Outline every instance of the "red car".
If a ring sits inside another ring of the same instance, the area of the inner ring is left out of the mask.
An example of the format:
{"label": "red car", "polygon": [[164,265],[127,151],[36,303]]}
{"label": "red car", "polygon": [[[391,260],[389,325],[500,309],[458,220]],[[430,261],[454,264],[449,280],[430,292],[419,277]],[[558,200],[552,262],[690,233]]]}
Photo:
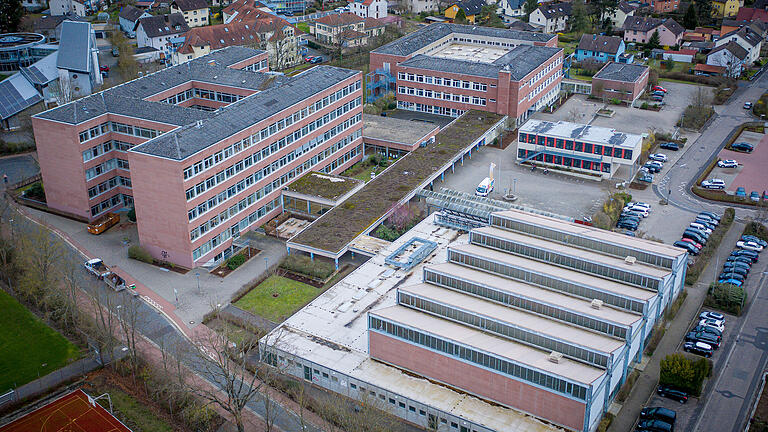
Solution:
{"label": "red car", "polygon": [[666,93],[667,91],[666,89],[660,86],[653,86],[652,89],[654,91],[660,91]]}
{"label": "red car", "polygon": [[702,245],[696,242],[691,239],[685,238],[680,239],[685,242],[691,243],[693,245],[698,249],[701,250],[702,246]]}
{"label": "red car", "polygon": [[101,72],[108,72],[110,71],[110,67],[106,65],[103,65],[99,68]]}
{"label": "red car", "polygon": [[307,56],[304,58],[305,62],[310,63],[311,63],[314,58],[314,56]]}

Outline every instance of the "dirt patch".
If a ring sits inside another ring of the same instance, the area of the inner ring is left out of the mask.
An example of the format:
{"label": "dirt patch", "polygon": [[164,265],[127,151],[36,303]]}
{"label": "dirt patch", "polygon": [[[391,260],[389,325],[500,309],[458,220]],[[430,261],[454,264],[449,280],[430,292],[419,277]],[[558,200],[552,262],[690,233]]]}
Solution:
{"label": "dirt patch", "polygon": [[315,279],[286,270],[280,267],[277,271],[277,275],[300,282],[307,284],[316,288],[323,288],[324,283]]}
{"label": "dirt patch", "polygon": [[[249,260],[259,254],[261,250],[254,248],[250,247],[246,247],[232,257],[236,256],[241,255],[245,257],[245,261],[238,268],[243,265]],[[226,261],[218,267],[210,272],[212,274],[224,278],[235,270],[228,268]]]}

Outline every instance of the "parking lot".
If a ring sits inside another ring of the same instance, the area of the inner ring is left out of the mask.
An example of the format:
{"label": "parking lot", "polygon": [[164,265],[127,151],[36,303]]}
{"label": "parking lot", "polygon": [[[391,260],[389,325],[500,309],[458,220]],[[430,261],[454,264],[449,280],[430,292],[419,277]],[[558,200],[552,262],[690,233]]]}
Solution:
{"label": "parking lot", "polygon": [[731,159],[735,160],[739,163],[739,167],[735,169],[728,169],[716,167],[711,171],[709,178],[717,178],[726,181],[726,190],[733,192],[739,187],[744,187],[748,195],[752,191],[756,191],[760,194],[768,188],[768,152],[768,135],[744,130],[734,142],[745,142],[753,145],[755,149],[752,153],[746,153],[722,149],[717,157],[722,160]]}

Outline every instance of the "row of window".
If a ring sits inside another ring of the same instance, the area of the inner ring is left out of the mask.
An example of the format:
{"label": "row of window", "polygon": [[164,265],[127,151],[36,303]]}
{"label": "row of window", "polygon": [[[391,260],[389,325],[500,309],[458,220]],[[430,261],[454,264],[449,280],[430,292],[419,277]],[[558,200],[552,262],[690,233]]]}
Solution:
{"label": "row of window", "polygon": [[470,347],[416,330],[411,329],[369,314],[369,329],[390,335],[403,340],[432,349],[499,372],[512,377],[571,396],[580,400],[586,400],[587,388],[550,374],[520,364],[510,359],[504,359],[494,355],[490,355]]}
{"label": "row of window", "polygon": [[112,170],[117,169],[129,170],[129,165],[128,161],[123,159],[117,158],[112,158],[100,164],[86,170],[85,171],[85,176],[87,181],[106,173]]}
{"label": "row of window", "polygon": [[150,139],[158,136],[163,133],[163,131],[135,126],[113,121],[108,121],[79,133],[79,141],[82,143],[89,140],[108,133],[113,132]]}
{"label": "row of window", "polygon": [[[362,114],[358,114],[331,128],[322,135],[301,146],[268,165],[261,170],[253,174],[254,182],[269,174],[273,171],[287,164],[325,142],[333,138],[352,126],[361,122],[362,118]],[[270,155],[274,147],[275,152],[281,149],[276,142],[271,146],[259,152],[249,155],[213,176],[186,190],[185,195],[188,201],[221,183],[238,174],[249,167]],[[337,148],[332,151],[339,150]]]}
{"label": "row of window", "polygon": [[[429,84],[479,91],[487,92],[488,85],[484,83],[473,82],[469,81],[448,78],[428,76],[418,74],[399,72],[398,75],[398,80],[415,82]],[[492,83],[491,87],[496,87],[496,85]]]}
{"label": "row of window", "polygon": [[[329,100],[328,104],[335,102],[335,93],[309,107],[296,112],[262,130],[258,133],[251,135],[212,155],[185,168],[183,172],[184,181],[189,179],[221,163],[225,160],[237,154],[297,122],[316,111],[314,107],[320,104],[325,108],[324,101]],[[362,99],[358,97],[340,106],[314,121],[309,123],[267,146],[261,150],[263,158],[308,134],[327,123],[332,121],[340,116],[361,105]]]}
{"label": "row of window", "polygon": [[266,70],[268,67],[268,59],[264,59],[260,61],[247,66],[241,70],[243,70],[257,72],[262,70]]}
{"label": "row of window", "polygon": [[572,269],[582,272],[613,280],[621,283],[654,290],[658,290],[660,279],[642,274],[638,272],[633,272],[581,257],[569,255],[565,253],[541,248],[537,246],[531,246],[486,234],[473,232],[470,237],[473,244],[486,245],[495,249]]}
{"label": "row of window", "polygon": [[119,186],[122,186],[130,188],[132,187],[131,179],[127,177],[119,176],[114,176],[106,181],[99,183],[99,184],[88,189],[89,200]]}
{"label": "row of window", "polygon": [[224,103],[232,103],[247,97],[239,95],[223,92],[198,88],[191,88],[164,99],[160,100],[160,102],[174,105],[181,103],[189,99],[194,98],[204,99]]}
{"label": "row of window", "polygon": [[578,326],[594,330],[604,334],[617,337],[625,340],[628,334],[627,328],[604,321],[549,305],[536,299],[528,298],[518,294],[504,291],[441,273],[433,269],[424,268],[424,281],[444,287],[480,297],[495,302],[529,311]]}
{"label": "row of window", "polygon": [[544,89],[561,76],[562,72],[558,70],[544,81],[539,84],[535,89],[531,90],[527,97],[529,101],[530,100],[534,100]]}
{"label": "row of window", "polygon": [[134,144],[117,140],[110,140],[83,151],[83,161],[86,162],[102,155],[114,149],[118,151],[126,152],[136,144]]}
{"label": "row of window", "polygon": [[132,196],[123,194],[117,194],[104,200],[97,204],[91,207],[91,215],[95,216],[108,210],[119,205],[131,206],[133,202]]}
{"label": "row of window", "polygon": [[408,305],[420,310],[485,331],[519,342],[531,345],[545,350],[559,352],[569,357],[589,363],[595,366],[606,368],[608,364],[608,358],[606,354],[583,348],[573,343],[565,342],[559,339],[536,333],[527,329],[465,311],[455,307],[449,306],[403,292],[398,292],[398,304]]}
{"label": "row of window", "polygon": [[423,112],[454,117],[459,117],[467,111],[454,108],[451,108],[410,102],[398,100],[397,103],[398,108],[413,111]]}
{"label": "row of window", "polygon": [[[448,260],[454,263],[461,264],[484,270],[547,289],[551,289],[577,296],[589,301],[597,298],[607,304],[635,312],[642,313],[644,309],[644,303],[611,292],[602,290],[598,287],[589,286],[565,279],[561,279],[527,269],[497,262],[460,251],[449,249],[448,254]],[[493,238],[483,243],[490,247],[495,243]],[[472,233],[472,239],[475,240],[475,233]]]}
{"label": "row of window", "polygon": [[[531,158],[531,160],[574,168],[598,172],[611,173],[611,163],[606,163],[584,160],[576,157],[571,157],[547,154],[539,154]],[[529,155],[540,153],[533,150],[528,150],[518,149],[518,157],[521,159],[525,158]]]}
{"label": "row of window", "polygon": [[633,155],[633,150],[607,145],[603,145],[546,136],[542,135],[530,134],[520,132],[518,138],[519,142],[539,145],[583,153],[593,154],[624,159],[631,160]]}
{"label": "row of window", "polygon": [[[193,250],[193,260],[196,261],[232,237],[236,238],[251,225],[255,223],[271,211],[280,206],[280,198],[278,197],[251,213],[229,229],[212,238]],[[354,148],[347,154],[340,157],[336,160],[348,160],[357,155],[363,150],[359,146]],[[289,173],[284,174],[286,175],[281,176],[277,187],[288,182],[289,178]],[[298,167],[292,171],[295,178]],[[229,218],[229,211],[227,211],[227,218]],[[271,187],[274,182],[267,185]],[[238,206],[238,213],[241,211]]]}
{"label": "row of window", "polygon": [[673,259],[646,252],[640,249],[618,244],[614,244],[604,241],[560,231],[541,225],[511,219],[502,215],[491,214],[491,225],[513,231],[565,244],[571,245],[621,258],[628,256],[634,256],[640,262],[664,268],[672,269]]}
{"label": "row of window", "polygon": [[541,71],[536,74],[533,78],[532,77],[526,85],[531,86],[535,83],[541,79],[548,73],[555,68],[561,65],[562,61],[562,57],[560,57],[551,63]]}
{"label": "row of window", "polygon": [[[486,98],[476,97],[478,96],[472,96],[435,91],[418,88],[399,86],[398,89],[398,93],[443,100],[457,102],[482,106],[486,106],[487,102]],[[496,101],[491,98],[492,103]]]}

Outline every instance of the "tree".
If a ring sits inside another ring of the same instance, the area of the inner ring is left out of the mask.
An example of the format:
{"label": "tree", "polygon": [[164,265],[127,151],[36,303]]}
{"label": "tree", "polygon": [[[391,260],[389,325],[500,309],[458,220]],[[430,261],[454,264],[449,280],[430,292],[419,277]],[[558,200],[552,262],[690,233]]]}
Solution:
{"label": "tree", "polygon": [[583,0],[577,0],[573,2],[571,18],[570,17],[571,29],[572,31],[578,33],[582,33],[588,30],[590,26],[587,15],[586,7]]}
{"label": "tree", "polygon": [[524,6],[524,10],[526,17],[526,21],[528,21],[531,13],[537,9],[538,7],[538,1],[536,0],[525,0]]}
{"label": "tree", "polygon": [[[91,282],[92,286],[87,290],[91,309],[91,313],[94,317],[93,327],[90,330],[90,336],[98,348],[99,361],[102,365],[111,359],[117,344],[116,335],[118,328],[118,320],[114,313],[116,304],[113,297],[113,293],[108,292],[100,283],[95,282]],[[108,352],[108,357],[104,354]]]}
{"label": "tree", "polygon": [[683,18],[683,26],[687,29],[695,29],[698,25],[698,20],[695,8],[693,3],[690,3],[687,9]]}
{"label": "tree", "polygon": [[453,21],[457,24],[467,24],[468,22],[466,15],[463,9],[461,8],[460,7]]}
{"label": "tree", "polygon": [[693,3],[697,12],[698,18],[698,23],[703,25],[711,21],[712,5],[712,0],[694,0]]}
{"label": "tree", "polygon": [[605,27],[605,22],[604,18],[613,16],[618,7],[618,0],[592,0],[589,4],[589,15],[593,28]]}
{"label": "tree", "polygon": [[503,28],[504,24],[503,22],[497,13],[497,5],[487,5],[487,4],[482,7],[481,15],[482,19],[482,25],[490,27],[494,27]]}
{"label": "tree", "polygon": [[657,29],[654,32],[646,44],[647,49],[656,49],[661,47],[660,42],[660,37]]}
{"label": "tree", "polygon": [[141,307],[141,302],[136,298],[132,296],[122,296],[120,304],[116,306],[118,319],[123,340],[124,340],[128,349],[129,358],[134,379],[138,373],[140,354],[138,350],[138,344],[140,328],[148,321],[144,311]]}
{"label": "tree", "polygon": [[0,3],[0,34],[17,32],[19,28],[24,11],[21,0],[2,0]]}

